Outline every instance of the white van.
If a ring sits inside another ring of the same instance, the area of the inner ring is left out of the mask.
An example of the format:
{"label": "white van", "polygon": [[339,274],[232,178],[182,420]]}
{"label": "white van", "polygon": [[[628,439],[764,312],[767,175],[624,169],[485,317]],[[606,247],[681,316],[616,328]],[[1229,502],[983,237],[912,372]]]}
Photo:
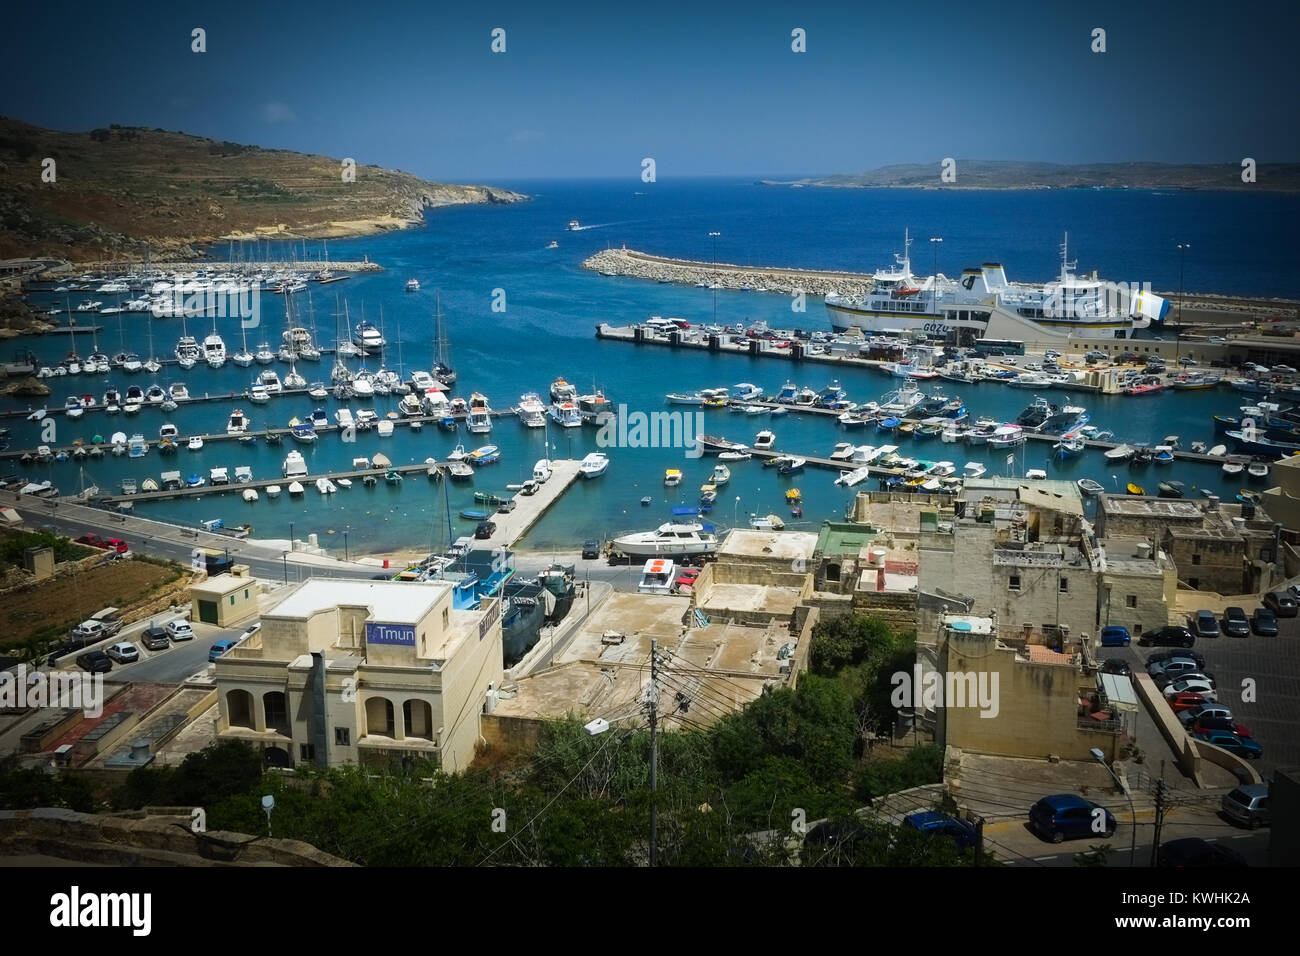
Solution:
{"label": "white van", "polygon": [[551,467],[548,459],[540,459],[535,465],[533,471],[533,480],[539,483],[543,483],[551,477]]}

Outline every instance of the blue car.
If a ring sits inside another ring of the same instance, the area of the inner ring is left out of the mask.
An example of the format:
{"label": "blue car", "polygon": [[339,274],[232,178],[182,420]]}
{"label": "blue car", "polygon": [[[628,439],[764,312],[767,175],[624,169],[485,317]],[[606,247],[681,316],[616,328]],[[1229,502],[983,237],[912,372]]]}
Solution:
{"label": "blue car", "polygon": [[233,639],[229,639],[216,642],[210,648],[208,660],[211,662],[215,661],[238,643],[238,641]]}
{"label": "blue car", "polygon": [[951,838],[956,844],[958,850],[963,851],[977,846],[978,838],[975,828],[968,823],[945,814],[933,811],[920,811],[904,817],[902,824],[903,828]]}
{"label": "blue car", "polygon": [[[1059,843],[1066,839],[1095,838],[1110,838],[1115,833],[1116,823],[1114,816],[1107,810],[1075,794],[1059,794],[1041,798],[1029,811],[1029,825],[1035,832],[1054,843]],[[1102,828],[1096,828],[1099,822]]]}
{"label": "blue car", "polygon": [[1209,730],[1194,733],[1194,737],[1199,741],[1219,747],[1242,758],[1251,759],[1262,757],[1263,751],[1262,746],[1252,739],[1225,731]]}
{"label": "blue car", "polygon": [[1126,627],[1120,626],[1109,626],[1102,629],[1100,637],[1100,643],[1102,647],[1128,647],[1131,643],[1131,637]]}

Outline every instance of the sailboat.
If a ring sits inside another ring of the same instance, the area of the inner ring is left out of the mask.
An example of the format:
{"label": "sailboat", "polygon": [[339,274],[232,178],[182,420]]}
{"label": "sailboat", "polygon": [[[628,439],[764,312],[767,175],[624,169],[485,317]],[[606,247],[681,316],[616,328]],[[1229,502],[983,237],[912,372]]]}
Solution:
{"label": "sailboat", "polygon": [[440,292],[436,296],[435,330],[437,353],[432,371],[433,377],[443,384],[449,387],[456,382],[457,374],[450,364],[448,352],[448,345],[443,318],[440,307]]}
{"label": "sailboat", "polygon": [[152,332],[153,315],[150,313],[147,326],[148,331],[149,349],[149,357],[147,361],[141,364],[141,368],[151,374],[156,375],[161,368],[161,363],[157,361],[154,351]]}
{"label": "sailboat", "polygon": [[224,341],[217,332],[215,314],[213,320],[212,333],[205,337],[203,344],[203,353],[209,368],[218,369],[225,365],[226,357],[226,349]]}
{"label": "sailboat", "polygon": [[294,327],[293,318],[292,293],[285,293],[286,336],[290,353],[290,370],[282,380],[282,388],[287,389],[304,389],[308,386],[305,377],[296,372],[296,357],[297,351],[292,344],[292,339]]}
{"label": "sailboat", "polygon": [[247,350],[246,329],[244,321],[241,318],[241,348],[229,357],[238,367],[249,367],[255,362],[255,356]]}

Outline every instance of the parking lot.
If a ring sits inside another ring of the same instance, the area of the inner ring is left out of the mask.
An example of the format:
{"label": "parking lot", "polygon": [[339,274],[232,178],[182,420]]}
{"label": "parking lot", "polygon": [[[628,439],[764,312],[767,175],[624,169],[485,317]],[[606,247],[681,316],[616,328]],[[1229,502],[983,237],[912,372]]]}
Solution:
{"label": "parking lot", "polygon": [[[1252,634],[1248,637],[1198,637],[1192,649],[1206,657],[1206,669],[1215,679],[1218,699],[1232,710],[1235,719],[1246,726],[1263,749],[1263,755],[1255,763],[1256,770],[1266,778],[1275,768],[1300,764],[1300,618],[1279,618],[1279,636],[1269,637]],[[1097,653],[1100,658],[1120,658],[1144,669],[1152,654],[1177,648],[1139,646],[1136,642],[1129,648],[1103,648]],[[1248,616],[1257,605],[1241,603]]]}

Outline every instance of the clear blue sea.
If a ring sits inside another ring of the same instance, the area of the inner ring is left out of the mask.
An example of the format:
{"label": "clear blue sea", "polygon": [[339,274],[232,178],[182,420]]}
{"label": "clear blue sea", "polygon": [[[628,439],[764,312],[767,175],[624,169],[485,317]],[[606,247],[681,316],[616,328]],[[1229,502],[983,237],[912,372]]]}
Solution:
{"label": "clear blue sea", "polygon": [[[630,181],[498,183],[534,197],[519,205],[458,207],[430,211],[425,228],[328,244],[331,259],[372,258],[387,271],[310,290],[321,345],[333,344],[336,300],[377,323],[382,309],[388,366],[410,369],[431,367],[435,291],[439,290],[461,397],[483,391],[496,408],[509,408],[529,389],[543,395],[558,376],[636,410],[661,410],[664,393],[752,381],[775,391],[787,377],[820,389],[833,374],[830,368],[595,341],[597,322],[629,323],[656,313],[712,321],[713,291],[604,277],[578,268],[584,258],[610,244],[700,260],[715,255],[721,261],[866,271],[888,264],[911,228],[916,272],[946,271],[998,259],[1014,280],[1045,280],[1057,273],[1062,232],[1069,230],[1071,259],[1115,281],[1150,282],[1157,291],[1179,288],[1179,243],[1190,243],[1183,269],[1186,290],[1300,298],[1291,225],[1300,213],[1300,197],[1269,194],[1074,190],[1009,192],[858,191],[764,187],[740,180],[645,183]],[[260,538],[317,532],[327,546],[346,528],[352,551],[442,547],[447,540],[442,489],[419,478],[395,486],[245,504],[236,493],[141,505],[139,513],[185,523],[220,517],[229,524],[250,523]],[[527,550],[571,549],[587,538],[656,525],[674,504],[693,504],[714,462],[663,449],[615,449],[604,477],[575,485],[520,544]],[[363,432],[354,446],[329,435],[305,451],[312,473],[345,467],[352,457],[382,451],[398,464],[446,454],[456,443],[500,445],[503,462],[479,471],[472,486],[451,486],[454,534],[469,533],[470,524],[455,517],[476,490],[503,492],[547,452],[542,433],[505,418],[486,436],[398,429],[391,439]],[[1099,427],[1113,429],[1121,439],[1153,443],[1170,433],[1214,444],[1210,415],[1235,412],[1242,400],[1225,389],[1135,399],[1074,393]],[[721,528],[753,512],[786,514],[783,492],[793,484],[804,493],[804,517],[786,526],[815,529],[824,518],[840,515],[852,493],[833,486],[833,473],[814,470],[787,480],[754,462],[738,463],[712,517]],[[121,430],[155,439],[164,420],[176,423],[183,435],[220,431],[237,403],[260,429],[307,415],[313,403],[304,397],[257,406],[232,401],[110,419],[101,413],[58,425],[84,437]],[[89,462],[88,478],[105,488],[179,467],[183,474],[248,464],[257,478],[278,476],[289,442],[277,448],[213,442],[197,453]],[[1055,477],[1094,477],[1109,488],[1135,480],[1152,492],[1164,477],[1234,495],[1216,467],[1184,464],[1116,472],[1091,453],[1048,470]],[[819,303],[795,317],[785,296],[719,291],[716,302],[718,322],[766,320],[775,327],[830,328]],[[774,422],[778,449],[825,456],[838,440],[880,444],[874,433],[844,433],[834,421],[789,415]],[[942,383],[977,415],[1013,418],[1034,396],[1026,390]],[[100,349],[111,354],[125,346],[146,355],[149,324],[144,315],[101,316]],[[200,365],[183,377],[193,395],[246,389],[255,370],[228,365],[217,372]],[[72,395],[151,379],[116,372],[110,378],[52,379],[51,408]],[[984,448],[944,445],[936,440],[903,452],[934,459],[985,461],[996,474],[1007,468]],[[898,381],[864,369],[839,376],[853,401],[871,401]],[[709,411],[708,431],[746,442],[767,419]],[[550,429],[554,458],[596,450],[595,429]],[[52,478],[66,493],[78,487],[77,466],[71,462],[25,469],[33,479]],[[20,340],[52,364],[65,356],[67,336]],[[181,323],[153,320],[155,352],[170,357]],[[277,342],[284,323],[281,297],[262,297],[268,339]],[[10,420],[15,449],[36,446],[36,425]],[[1031,445],[1016,470],[1045,466],[1048,446]],[[232,352],[239,346],[238,321],[226,319],[219,328]],[[681,467],[686,478],[677,490],[661,486],[666,467]],[[299,368],[308,379],[328,379],[328,361]],[[495,289],[505,290],[506,312],[490,311]],[[174,365],[157,376],[163,386],[179,378]],[[375,399],[379,413],[396,407],[396,397]],[[403,291],[412,276],[423,285],[418,294]],[[214,266],[225,261],[227,249],[212,248]],[[210,329],[191,321],[190,332],[201,338]],[[570,218],[591,228],[566,233]]]}

